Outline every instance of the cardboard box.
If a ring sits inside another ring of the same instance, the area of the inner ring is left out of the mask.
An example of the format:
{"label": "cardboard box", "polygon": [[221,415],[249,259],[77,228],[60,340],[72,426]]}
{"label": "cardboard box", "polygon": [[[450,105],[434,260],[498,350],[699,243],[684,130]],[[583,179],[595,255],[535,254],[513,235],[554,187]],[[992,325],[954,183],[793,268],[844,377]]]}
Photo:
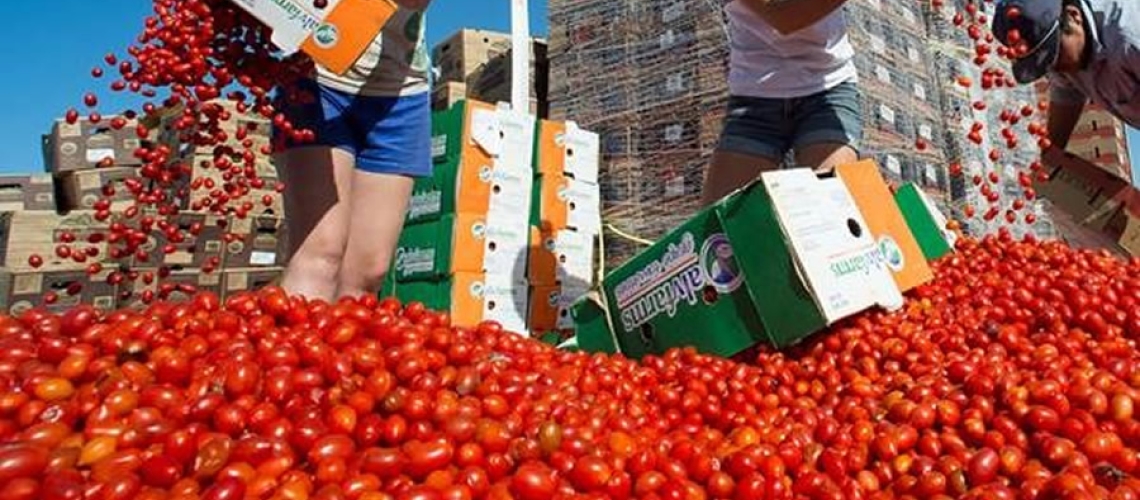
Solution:
{"label": "cardboard box", "polygon": [[790,346],[842,319],[878,305],[893,309],[902,306],[903,299],[855,202],[839,179],[819,179],[808,169],[768,172],[758,181],[706,209],[604,279],[605,306],[622,353],[633,358],[662,353],[673,347],[692,346],[703,352],[731,357],[761,341],[780,348]]}
{"label": "cardboard box", "polygon": [[116,293],[117,307],[133,309],[144,308],[157,300],[176,302],[181,302],[189,300],[199,293],[208,292],[221,296],[222,271],[205,272],[201,269],[178,266],[171,266],[165,274],[154,268],[144,268],[132,269],[131,275],[134,279],[129,279],[120,284]]}
{"label": "cardboard box", "polygon": [[[143,267],[179,266],[191,268],[200,268],[217,269],[221,267],[225,244],[224,237],[226,230],[219,223],[225,221],[224,217],[210,214],[196,213],[179,213],[159,222],[159,226],[152,230],[147,242],[142,247],[147,255],[145,262],[136,258],[135,265]],[[167,233],[167,228],[176,228]],[[167,253],[168,246],[172,252]]]}
{"label": "cardboard box", "polygon": [[1119,241],[1119,245],[1127,251],[1134,257],[1140,257],[1140,216],[1129,215],[1125,228]]}
{"label": "cardboard box", "polygon": [[580,129],[574,122],[563,122],[544,120],[539,125],[538,147],[535,157],[535,171],[541,174],[563,175],[583,182],[597,184],[600,165],[600,138],[597,134]]}
{"label": "cardboard box", "polygon": [[284,271],[283,267],[274,267],[270,268],[238,269],[227,269],[222,274],[222,299],[243,293],[255,291],[265,287],[279,283]]}
{"label": "cardboard box", "polygon": [[[142,183],[138,169],[131,167],[113,167],[74,171],[62,174],[59,181],[60,201],[59,205],[62,211],[81,210],[92,210],[100,199],[108,199],[111,203],[110,210],[121,211],[137,203],[135,196],[127,187],[127,181],[133,179]],[[107,189],[113,190],[111,196],[106,196]]]}
{"label": "cardboard box", "polygon": [[288,235],[287,226],[284,219],[277,217],[248,217],[242,218],[231,216],[227,224],[228,236],[224,236],[225,241],[225,252],[222,257],[223,269],[259,268],[268,267],[283,267],[286,263],[288,248]]}
{"label": "cardboard box", "polygon": [[551,232],[543,231],[535,226],[531,232],[532,245],[529,258],[528,277],[532,284],[540,286],[568,286],[575,290],[587,290],[593,285],[595,258],[595,235],[568,229]]}
{"label": "cardboard box", "polygon": [[74,124],[69,124],[64,120],[57,120],[44,146],[46,172],[58,174],[79,170],[97,168],[103,161],[108,161],[115,166],[136,166],[142,164],[142,160],[135,157],[135,152],[144,144],[137,134],[137,122],[128,119],[128,125],[118,131],[112,128],[109,123],[114,117],[104,117],[99,124],[91,124],[88,120],[83,119]]}
{"label": "cardboard box", "polygon": [[454,82],[467,84],[469,79],[477,77],[480,70],[490,61],[510,51],[511,47],[511,39],[508,34],[464,28],[433,48],[432,60],[440,72],[438,80],[442,82]]}
{"label": "cardboard box", "polygon": [[286,56],[301,50],[322,66],[337,74],[342,74],[356,62],[388,21],[396,12],[398,6],[389,0],[329,0],[325,9],[318,9],[311,0],[235,0],[235,3],[272,29],[272,41]]}
{"label": "cardboard box", "polygon": [[616,354],[620,352],[617,339],[614,335],[604,296],[596,290],[591,292],[575,301],[571,307],[571,316],[574,323],[574,335],[578,349],[583,351],[610,354]]}
{"label": "cardboard box", "polygon": [[572,331],[575,327],[575,323],[572,313],[572,308],[575,302],[589,293],[589,288],[571,291],[558,286],[540,286],[531,288],[529,323],[531,331],[537,334],[554,331]]}
{"label": "cardboard box", "polygon": [[534,120],[532,116],[468,100],[447,111],[433,115],[433,157],[435,165],[433,176],[416,180],[408,212],[408,222],[415,222],[434,219],[444,214],[461,212],[483,214],[498,210],[518,215],[524,225],[531,201]]}
{"label": "cardboard box", "polygon": [[911,231],[922,250],[923,254],[928,261],[936,260],[952,252],[957,238],[955,234],[947,229],[948,220],[919,188],[912,184],[905,184],[896,191],[895,199]]}
{"label": "cardboard box", "polygon": [[20,175],[16,176],[0,176],[0,211],[56,211],[55,190],[53,180],[50,175]]}
{"label": "cardboard box", "polygon": [[439,220],[405,226],[396,249],[390,273],[398,283],[440,280],[457,273],[490,274],[501,277],[510,277],[512,281],[525,283],[529,236],[527,229],[489,223],[485,216],[461,213],[453,215],[446,215]]}
{"label": "cardboard box", "polygon": [[600,193],[598,185],[580,181],[557,174],[544,174],[539,179],[539,205],[536,213],[538,225],[545,231],[551,232],[563,229],[574,229],[582,233],[597,234],[600,230],[601,220]]}
{"label": "cardboard box", "polygon": [[453,326],[474,327],[484,321],[497,321],[507,330],[518,333],[527,333],[526,319],[528,314],[528,289],[526,285],[492,274],[460,272],[439,281],[423,281],[404,283],[390,282],[383,292],[382,296],[394,296],[405,302],[421,302],[431,309],[450,312]]}
{"label": "cardboard box", "polygon": [[[0,273],[0,313],[5,314],[18,315],[30,309],[42,307],[52,313],[62,313],[81,304],[91,305],[101,310],[108,311],[115,308],[115,287],[106,282],[108,271],[89,277],[85,270],[53,270],[45,271],[24,269],[20,270],[2,269]],[[45,299],[49,295],[55,295],[55,301],[49,304]]]}
{"label": "cardboard box", "polygon": [[95,234],[106,234],[110,227],[110,221],[98,221],[92,211],[75,211],[65,215],[44,211],[35,211],[0,212],[0,268],[23,270],[32,270],[28,259],[34,255],[39,256],[44,263],[38,271],[73,270],[83,270],[88,264],[76,262],[72,257],[62,258],[55,252],[58,246],[66,246],[72,252],[86,252],[89,247],[94,249],[97,255],[86,262],[108,259],[108,245],[106,241],[91,244],[88,238]]}
{"label": "cardboard box", "polygon": [[437,83],[432,92],[432,111],[446,111],[467,98],[467,84],[460,82],[443,81]]}
{"label": "cardboard box", "polygon": [[897,204],[888,202],[892,197],[890,189],[881,175],[878,165],[872,160],[865,160],[857,163],[839,166],[835,172],[846,186],[863,216],[883,256],[884,261],[890,269],[900,290],[905,292],[934,279],[933,272]]}

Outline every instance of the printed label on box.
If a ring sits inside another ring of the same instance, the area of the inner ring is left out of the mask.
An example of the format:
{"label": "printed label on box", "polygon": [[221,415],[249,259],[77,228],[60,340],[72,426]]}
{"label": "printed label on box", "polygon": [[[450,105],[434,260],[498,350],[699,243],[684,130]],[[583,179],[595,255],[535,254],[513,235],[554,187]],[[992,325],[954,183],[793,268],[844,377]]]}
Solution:
{"label": "printed label on box", "polygon": [[927,97],[926,90],[924,86],[920,83],[914,83],[914,95],[921,100],[925,101]]}
{"label": "printed label on box", "polygon": [[97,163],[102,161],[106,158],[109,158],[113,161],[115,161],[115,149],[101,149],[88,149],[86,152],[86,161],[90,163]]}
{"label": "printed label on box", "polygon": [[913,47],[908,47],[907,52],[908,50],[908,56],[911,61],[916,63],[920,62],[920,53],[916,48],[912,46]]}
{"label": "printed label on box", "polygon": [[884,40],[880,37],[876,35],[869,35],[872,51],[878,54],[884,54],[886,50],[886,44]]}
{"label": "printed label on box", "polygon": [[665,140],[670,143],[675,143],[680,141],[683,137],[685,130],[684,124],[674,124],[666,127],[665,132]]}
{"label": "printed label on box", "polygon": [[446,154],[447,150],[448,134],[442,134],[432,137],[432,155],[433,159],[438,159]]}
{"label": "printed label on box", "polygon": [[903,12],[903,16],[906,21],[911,24],[916,24],[916,19],[915,14],[908,8],[902,7]]}
{"label": "printed label on box", "polygon": [[413,195],[409,201],[408,217],[414,219],[419,218],[429,214],[439,213],[442,209],[442,192],[438,191],[431,191]]}
{"label": "printed label on box", "polygon": [[924,124],[919,126],[919,135],[923,138],[928,140],[932,140],[932,129],[930,125]]}
{"label": "printed label on box", "polygon": [[677,93],[686,90],[685,77],[683,74],[672,74],[667,77],[666,86],[666,91],[670,93]]}
{"label": "printed label on box", "polygon": [[395,259],[395,269],[398,275],[405,276],[429,273],[433,271],[435,267],[435,249],[429,248],[408,249],[401,247],[397,249]]}
{"label": "printed label on box", "polygon": [[254,265],[273,265],[276,261],[276,252],[253,251],[251,253],[250,262]]}
{"label": "printed label on box", "polygon": [[886,160],[886,165],[889,171],[897,175],[901,175],[902,171],[900,162],[895,156],[891,155],[887,155]]}
{"label": "printed label on box", "polygon": [[666,195],[671,197],[682,196],[685,194],[685,180],[684,176],[678,175],[679,176],[674,176],[667,180],[665,188]]}
{"label": "printed label on box", "polygon": [[498,115],[494,110],[478,109],[472,113],[471,122],[471,134],[472,140],[492,157],[498,156],[502,148],[503,133],[500,129]]}
{"label": "printed label on box", "polygon": [[667,49],[673,46],[676,40],[676,37],[673,30],[670,29],[660,36],[660,49]]}
{"label": "printed label on box", "polygon": [[876,65],[875,73],[879,80],[889,84],[891,81],[891,77],[890,73],[886,68],[881,65]]}
{"label": "printed label on box", "polygon": [[880,116],[889,123],[894,124],[895,122],[895,114],[893,110],[889,107],[884,104],[880,106]]}

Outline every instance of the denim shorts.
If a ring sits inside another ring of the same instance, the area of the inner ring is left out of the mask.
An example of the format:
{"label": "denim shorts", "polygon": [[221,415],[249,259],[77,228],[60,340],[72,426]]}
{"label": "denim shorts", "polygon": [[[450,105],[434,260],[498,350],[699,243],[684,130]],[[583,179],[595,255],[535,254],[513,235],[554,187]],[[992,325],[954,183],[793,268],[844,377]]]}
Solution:
{"label": "denim shorts", "polygon": [[847,145],[858,151],[863,133],[861,101],[859,91],[855,82],[846,82],[826,91],[805,97],[784,99],[730,96],[724,128],[718,147],[719,151],[757,156],[779,161],[783,160],[788,151],[815,144],[832,143]]}
{"label": "denim shorts", "polygon": [[427,92],[413,95],[394,97],[377,97],[353,95],[329,88],[311,80],[301,80],[296,86],[277,95],[276,108],[282,111],[296,129],[309,129],[315,133],[315,142],[297,143],[278,130],[273,131],[277,144],[286,148],[308,146],[325,146],[346,151],[354,156],[357,169],[372,173],[421,177],[430,176],[432,172],[430,96]]}

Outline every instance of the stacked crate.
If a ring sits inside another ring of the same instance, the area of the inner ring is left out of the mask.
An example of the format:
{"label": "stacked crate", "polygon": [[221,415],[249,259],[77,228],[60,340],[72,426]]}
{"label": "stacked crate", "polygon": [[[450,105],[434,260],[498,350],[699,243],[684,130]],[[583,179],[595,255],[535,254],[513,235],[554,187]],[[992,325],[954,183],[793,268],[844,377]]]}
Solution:
{"label": "stacked crate", "polygon": [[[512,42],[509,34],[475,29],[462,29],[438,45],[433,50],[433,61],[438,71],[433,90],[433,109],[437,111],[447,110],[460,101],[468,98],[491,103],[511,101],[512,63]],[[540,117],[547,116],[548,102],[547,96],[548,80],[547,43],[544,39],[533,38],[530,43],[529,104],[529,112]]]}
{"label": "stacked crate", "polygon": [[[134,180],[141,161],[134,152],[150,137],[139,138],[135,121],[113,115],[95,123],[85,120],[69,123],[64,119],[57,119],[42,141],[45,174],[0,177],[0,313],[17,314],[40,305],[50,311],[61,311],[79,304],[88,304],[104,310],[116,307],[116,286],[108,281],[110,276],[130,263],[134,256],[117,254],[106,238],[112,223],[121,220],[123,210],[134,204],[135,191],[146,186]],[[106,206],[98,201],[105,198],[111,201]],[[110,216],[99,215],[97,211],[109,212]]]}
{"label": "stacked crate", "polygon": [[609,229],[606,236],[606,265],[615,266],[644,248],[626,234],[653,240],[691,216],[699,207],[704,171],[720,133],[727,95],[727,48],[722,1],[651,0],[647,1],[560,0],[551,3],[551,116],[556,119],[571,119],[601,136],[602,168],[599,176],[602,193],[603,218]]}
{"label": "stacked crate", "polygon": [[470,327],[487,320],[497,321],[510,331],[541,334],[570,328],[569,305],[593,286],[595,238],[600,230],[598,174],[598,136],[567,122],[539,121],[532,115],[477,101],[465,99],[446,111],[432,113],[434,175],[416,181],[407,217],[382,293],[450,312],[454,324]]}
{"label": "stacked crate", "polygon": [[601,230],[600,191],[598,184],[600,141],[596,133],[583,130],[574,123],[543,120],[539,124],[534,166],[535,192],[532,213],[532,232],[528,271],[530,290],[530,331],[540,333],[573,329],[570,306],[589,291],[595,282],[596,256],[596,240]]}
{"label": "stacked crate", "polygon": [[858,69],[864,119],[864,140],[862,153],[877,160],[888,179],[898,182],[912,182],[924,188],[933,199],[944,200],[950,182],[946,166],[944,138],[940,132],[942,128],[942,110],[940,100],[940,83],[932,72],[925,21],[917,3],[873,1],[849,2],[845,8],[849,36],[856,49],[855,63]]}
{"label": "stacked crate", "polygon": [[529,245],[529,215],[532,197],[533,175],[532,166],[535,126],[534,116],[467,99],[448,110],[432,114],[434,176],[416,180],[407,218],[389,273],[384,293],[409,301],[419,301],[436,310],[450,311],[454,322],[459,325],[473,326],[484,320],[494,320],[513,331],[525,331],[528,308],[527,264]]}
{"label": "stacked crate", "polygon": [[[170,287],[189,289],[185,284],[191,282],[225,297],[272,283],[280,277],[287,259],[287,225],[277,168],[271,161],[271,121],[229,101],[213,101],[206,104],[211,111],[204,113],[203,120],[217,121],[219,130],[215,145],[200,146],[205,123],[179,123],[183,113],[180,107],[164,109],[148,125],[157,131],[158,139],[177,153],[172,163],[183,176],[171,188],[181,213],[171,218],[171,222],[185,229],[196,228],[197,236],[178,243],[178,251],[164,255],[158,267],[163,268],[163,276],[153,282],[135,282],[144,294],[146,290],[169,291]],[[155,238],[159,254],[169,244],[160,232]]]}

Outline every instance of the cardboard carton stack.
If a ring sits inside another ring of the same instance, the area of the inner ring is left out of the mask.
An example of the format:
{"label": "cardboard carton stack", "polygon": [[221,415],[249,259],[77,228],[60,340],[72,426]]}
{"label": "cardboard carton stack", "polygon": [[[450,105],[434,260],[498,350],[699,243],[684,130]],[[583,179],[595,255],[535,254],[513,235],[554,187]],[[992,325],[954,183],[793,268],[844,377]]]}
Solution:
{"label": "cardboard carton stack", "polygon": [[393,259],[385,292],[407,301],[419,301],[438,310],[450,311],[456,325],[474,325],[484,320],[496,320],[512,331],[525,331],[528,308],[528,291],[526,273],[529,239],[529,216],[532,192],[532,168],[535,122],[533,116],[474,101],[463,101],[450,109],[432,115],[434,176],[417,180],[409,209],[407,221]]}
{"label": "cardboard carton stack", "polygon": [[[193,251],[168,255],[163,265],[173,270],[164,280],[176,286],[189,282],[226,296],[275,281],[284,269],[287,249],[287,225],[282,195],[277,192],[278,171],[270,161],[271,121],[227,101],[213,101],[208,104],[212,110],[205,119],[219,118],[220,134],[218,146],[197,146],[195,138],[204,129],[200,126],[177,126],[176,122],[181,116],[181,108],[165,109],[150,126],[156,130],[161,141],[179,153],[175,160],[184,175],[172,189],[182,212],[176,220],[185,228],[197,226],[205,228],[193,241],[183,242],[182,246]],[[246,165],[247,150],[258,157],[253,166]],[[226,207],[225,215],[219,215],[211,207]],[[203,268],[218,272],[194,274]]]}
{"label": "cardboard carton stack", "polygon": [[451,312],[453,323],[472,327],[485,320],[495,320],[511,331],[543,333],[570,328],[568,306],[592,285],[594,265],[594,238],[599,229],[597,171],[597,136],[580,130],[572,124],[538,121],[533,115],[467,99],[446,111],[433,113],[434,175],[416,182],[405,225],[389,271],[383,294],[425,303],[428,307]]}
{"label": "cardboard carton stack", "polygon": [[[0,177],[0,312],[17,314],[38,305],[56,311],[82,303],[106,310],[116,307],[116,286],[107,282],[111,274],[132,263],[135,256],[116,253],[106,239],[111,224],[117,221],[122,211],[135,202],[131,188],[145,187],[144,183],[129,180],[137,177],[137,169],[142,163],[135,153],[150,137],[138,137],[135,121],[111,115],[94,124],[82,119],[72,125],[63,119],[56,120],[42,140],[45,174]],[[110,209],[113,217],[98,220],[95,209]],[[106,208],[96,203],[103,198],[111,200]]]}
{"label": "cardboard carton stack", "polygon": [[[439,72],[433,90],[433,109],[439,111],[447,110],[460,101],[468,98],[486,102],[506,102],[511,100],[512,59],[511,38],[509,34],[475,29],[462,29],[433,48],[433,61]],[[530,45],[530,70],[529,79],[530,97],[529,112],[542,118],[547,116],[548,104],[547,96],[549,65],[547,59],[547,44],[544,39],[533,38]]]}
{"label": "cardboard carton stack", "polygon": [[728,47],[721,1],[705,2],[662,0],[639,2],[617,2],[601,0],[559,0],[550,2],[551,118],[572,120],[601,136],[602,166],[599,176],[604,220],[613,231],[606,232],[606,262],[612,267],[624,262],[643,249],[640,243],[621,237],[622,233],[648,240],[658,239],[699,210],[704,171],[718,138],[728,93],[727,74]]}
{"label": "cardboard carton stack", "polygon": [[598,170],[600,158],[600,139],[597,134],[580,129],[575,123],[543,120],[539,123],[535,163],[535,193],[532,214],[532,241],[528,273],[531,289],[530,328],[532,332],[568,331],[573,325],[570,308],[576,300],[588,293],[595,280],[594,271],[598,263],[596,240],[601,230],[600,191],[598,184]]}
{"label": "cardboard carton stack", "polygon": [[948,191],[949,185],[943,130],[940,82],[933,70],[926,23],[918,4],[900,2],[867,1],[846,4],[845,10],[849,35],[855,48],[855,63],[858,68],[864,118],[864,150],[884,168],[884,175],[895,182],[910,182],[943,199]]}

